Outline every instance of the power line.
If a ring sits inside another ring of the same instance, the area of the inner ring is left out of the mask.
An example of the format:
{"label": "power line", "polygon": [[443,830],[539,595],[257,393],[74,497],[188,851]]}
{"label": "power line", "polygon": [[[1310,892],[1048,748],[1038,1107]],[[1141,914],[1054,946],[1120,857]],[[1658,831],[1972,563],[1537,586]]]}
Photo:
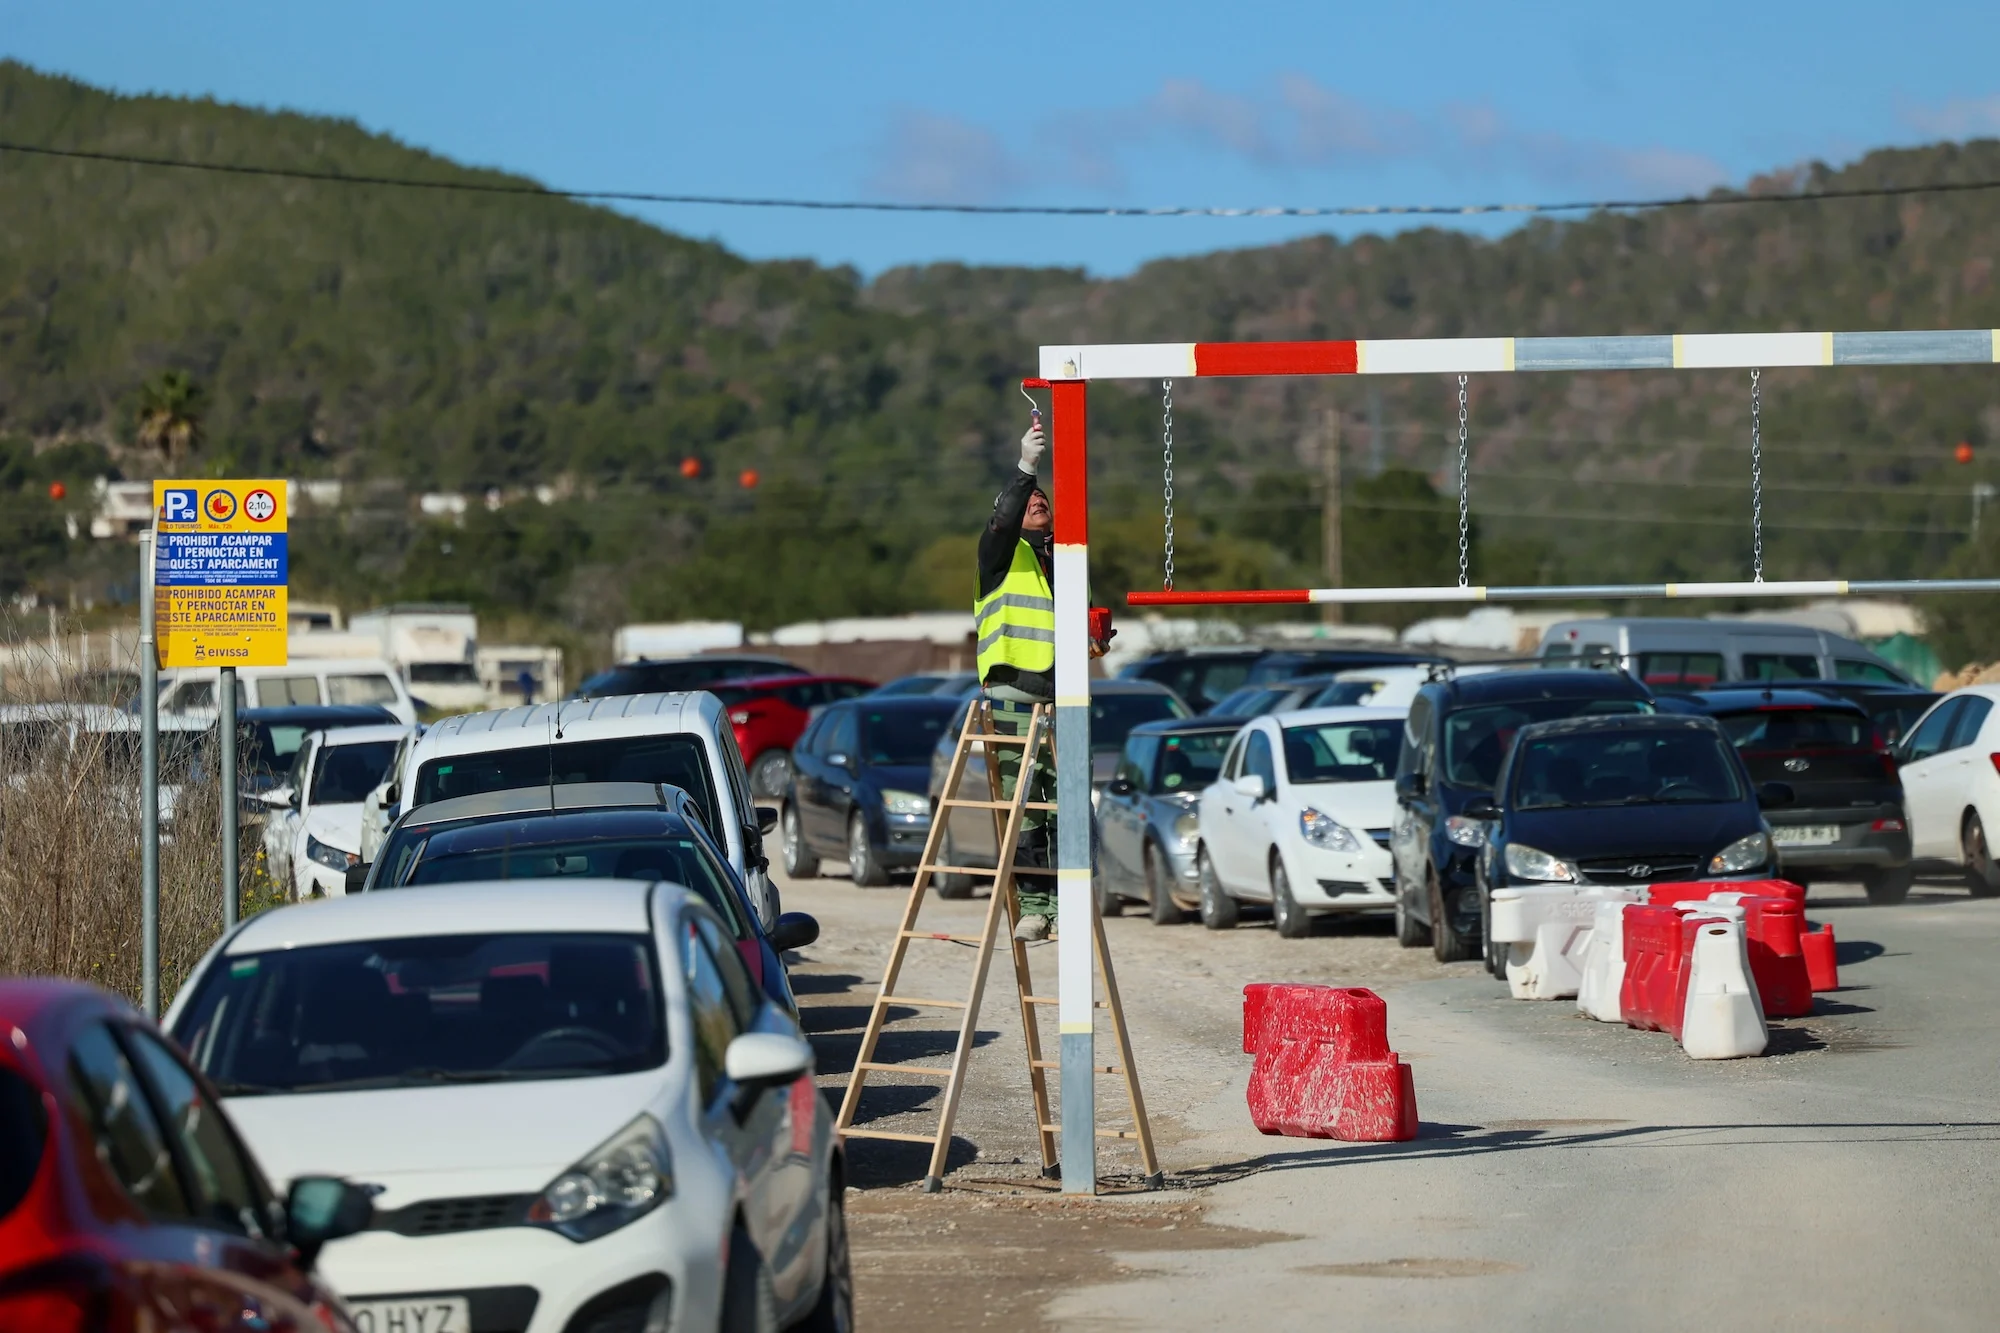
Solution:
{"label": "power line", "polygon": [[1544,215],[1619,210],[1779,204],[2000,191],[2000,180],[1855,187],[1794,194],[1744,194],[1532,203],[1488,203],[1453,205],[1162,206],[929,203],[881,200],[841,200],[658,192],[623,189],[561,189],[528,183],[436,180],[411,177],[350,173],[262,164],[230,164],[0,141],[0,151],[62,159],[327,183],[498,195],[733,208],[885,213],[1118,218],[1310,218],[1415,216]]}

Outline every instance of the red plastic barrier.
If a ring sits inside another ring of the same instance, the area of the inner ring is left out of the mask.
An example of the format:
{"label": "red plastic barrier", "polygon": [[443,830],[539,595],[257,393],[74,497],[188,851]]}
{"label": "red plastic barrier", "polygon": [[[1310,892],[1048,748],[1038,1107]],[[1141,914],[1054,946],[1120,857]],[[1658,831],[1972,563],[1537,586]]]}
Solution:
{"label": "red plastic barrier", "polygon": [[1251,1117],[1259,1132],[1299,1137],[1327,1137],[1353,1141],[1397,1141],[1415,1138],[1418,1125],[1412,1070],[1387,1046],[1385,1002],[1368,989],[1257,982],[1244,988],[1244,1046],[1257,1055],[1246,1096]]}
{"label": "red plastic barrier", "polygon": [[1643,1030],[1666,1030],[1679,967],[1681,914],[1672,907],[1635,904],[1624,907],[1623,938],[1625,972],[1620,995],[1620,1012],[1628,1025]]}
{"label": "red plastic barrier", "polygon": [[1648,903],[1658,906],[1669,906],[1681,902],[1705,900],[1715,892],[1734,892],[1761,897],[1778,897],[1788,899],[1804,907],[1807,890],[1802,886],[1785,880],[1711,880],[1652,884],[1648,888]]}
{"label": "red plastic barrier", "polygon": [[1809,979],[1810,989],[1814,992],[1838,990],[1837,953],[1833,929],[1830,924],[1820,924],[1801,936],[1802,953]]}
{"label": "red plastic barrier", "polygon": [[1751,973],[1766,1017],[1802,1017],[1812,1013],[1812,985],[1802,945],[1804,926],[1802,906],[1787,899],[1760,897],[1742,899],[1745,916],[1745,934]]}

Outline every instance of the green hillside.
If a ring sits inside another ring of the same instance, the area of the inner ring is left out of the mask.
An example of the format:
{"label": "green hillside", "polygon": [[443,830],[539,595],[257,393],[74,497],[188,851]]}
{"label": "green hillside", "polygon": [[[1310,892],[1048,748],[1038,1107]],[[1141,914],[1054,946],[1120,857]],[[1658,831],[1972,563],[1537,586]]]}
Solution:
{"label": "green hillside", "polygon": [[[756,624],[965,601],[970,539],[1009,460],[1025,409],[1012,387],[1040,342],[2000,326],[2000,214],[1990,193],[1691,210],[1530,225],[1496,242],[1430,229],[1343,243],[1324,238],[1152,264],[1119,281],[1069,271],[930,266],[876,279],[805,263],[755,263],[604,210],[562,200],[352,187],[0,154],[0,488],[19,493],[13,522],[0,527],[0,591],[80,582],[95,596],[126,575],[118,553],[64,537],[59,509],[79,507],[94,471],[145,477],[164,465],[135,446],[140,386],[163,370],[186,370],[203,390],[204,441],[188,471],[343,478],[345,503],[297,524],[296,587],[347,601],[450,596],[582,634],[641,617],[727,614]],[[1486,577],[1602,580],[1748,573],[1748,377],[1723,374],[1508,375],[1472,385],[1473,497]],[[1456,387],[1439,378],[1374,382],[1205,381],[1176,390],[1182,583],[1310,580],[1319,560],[1315,454],[1326,409],[1338,412],[1351,482],[1347,570],[1354,584],[1443,578],[1456,558],[1429,482],[1446,461]],[[1991,370],[1774,371],[1764,377],[1767,572],[1774,577],[1911,575],[2000,565],[1968,547],[1969,489],[2000,445],[2000,404]],[[0,136],[13,142],[364,174],[499,180],[334,120],[165,98],[125,98],[0,62]],[[1159,437],[1157,386],[1094,393],[1095,539],[1102,588],[1157,581]],[[2000,178],[2000,142],[1876,153],[1839,172],[1816,167],[1757,183],[1760,190]],[[429,488],[500,492],[457,527],[419,520],[412,493]],[[1961,439],[1981,452],[1971,467],[1950,461]]]}

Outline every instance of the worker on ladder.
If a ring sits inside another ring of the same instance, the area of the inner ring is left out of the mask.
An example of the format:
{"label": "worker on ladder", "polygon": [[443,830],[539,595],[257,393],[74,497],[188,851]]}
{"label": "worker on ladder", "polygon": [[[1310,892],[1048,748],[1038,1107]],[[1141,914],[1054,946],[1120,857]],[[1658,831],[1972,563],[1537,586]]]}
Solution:
{"label": "worker on ladder", "polygon": [[[1047,447],[1039,415],[1021,440],[1018,469],[998,496],[978,546],[978,595],[974,605],[978,674],[990,704],[993,724],[998,733],[1022,736],[1027,730],[1035,706],[1053,704],[1056,618],[1052,586],[1052,506],[1036,475]],[[1049,937],[1057,907],[1052,876],[1033,876],[1021,882],[1016,938],[1033,941]],[[1023,833],[1016,863],[1024,867],[1053,869],[1055,864],[1056,820],[1053,812],[1031,809],[1023,812]],[[1002,784],[1002,799],[1012,799],[1025,760],[1018,747],[994,746],[987,749],[988,761],[995,765]],[[1028,758],[1029,801],[1054,802],[1056,775],[1044,752]],[[1102,656],[1107,645],[1092,639],[1091,656]]]}

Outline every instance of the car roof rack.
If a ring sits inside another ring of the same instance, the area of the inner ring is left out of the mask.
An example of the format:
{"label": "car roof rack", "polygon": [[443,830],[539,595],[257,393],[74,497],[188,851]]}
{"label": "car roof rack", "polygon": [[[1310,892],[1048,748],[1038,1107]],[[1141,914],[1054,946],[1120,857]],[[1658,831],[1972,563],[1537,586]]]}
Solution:
{"label": "car roof rack", "polygon": [[671,785],[634,782],[583,782],[505,789],[449,798],[411,809],[405,822],[428,824],[507,814],[528,814],[611,808],[670,809],[680,789]]}

